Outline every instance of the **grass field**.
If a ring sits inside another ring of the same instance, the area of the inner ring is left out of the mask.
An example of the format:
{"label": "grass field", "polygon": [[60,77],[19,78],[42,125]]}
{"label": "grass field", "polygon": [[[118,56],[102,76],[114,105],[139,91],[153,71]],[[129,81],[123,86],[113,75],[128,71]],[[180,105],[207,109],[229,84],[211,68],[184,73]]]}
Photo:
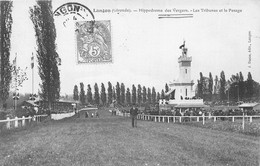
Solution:
{"label": "grass field", "polygon": [[103,165],[107,166],[122,165],[127,165],[131,166],[140,165],[147,165],[151,166],[164,165],[248,165],[259,165],[260,153],[260,138],[243,134],[228,132],[177,124],[159,123],[144,121],[138,121],[138,128],[132,128],[130,118],[112,116],[104,110],[100,112],[100,119],[86,119],[73,117],[58,121],[47,121],[33,127],[1,133],[0,138],[0,165],[8,165],[12,166],[17,165],[88,165]]}

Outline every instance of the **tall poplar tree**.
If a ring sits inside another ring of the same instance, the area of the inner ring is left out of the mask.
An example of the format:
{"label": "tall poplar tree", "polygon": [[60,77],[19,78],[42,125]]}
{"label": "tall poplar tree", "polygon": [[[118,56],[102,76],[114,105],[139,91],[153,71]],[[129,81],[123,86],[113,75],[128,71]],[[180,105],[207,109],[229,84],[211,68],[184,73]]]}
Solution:
{"label": "tall poplar tree", "polygon": [[120,101],[120,86],[119,82],[117,82],[116,87],[116,100],[118,104],[122,103]]}
{"label": "tall poplar tree", "polygon": [[107,87],[108,95],[108,104],[111,104],[113,100],[113,93],[112,86],[111,82],[108,82],[108,89]]}
{"label": "tall poplar tree", "polygon": [[152,89],[148,88],[147,93],[147,100],[148,104],[151,104],[151,99],[152,97],[151,90]]}
{"label": "tall poplar tree", "polygon": [[213,86],[213,78],[211,72],[209,74],[209,100],[212,100]]}
{"label": "tall poplar tree", "polygon": [[165,99],[165,93],[163,89],[162,88],[161,95],[161,99]]}
{"label": "tall poplar tree", "polygon": [[224,71],[221,71],[220,76],[220,91],[219,89],[220,93],[219,96],[220,94],[220,100],[222,100],[222,101],[226,99],[225,92],[225,88],[226,82],[225,75]]}
{"label": "tall poplar tree", "polygon": [[102,82],[101,87],[101,91],[100,95],[102,103],[102,105],[106,105],[106,97],[107,99],[106,94],[106,90],[104,85]]}
{"label": "tall poplar tree", "polygon": [[247,79],[245,87],[246,85],[246,96],[250,101],[252,97],[254,92],[254,85],[253,87],[254,83],[254,80],[253,82],[252,76],[250,72],[248,72],[248,76]]}
{"label": "tall poplar tree", "polygon": [[126,93],[126,104],[129,104],[127,105],[131,104],[131,95],[130,90],[131,89],[127,88]]}
{"label": "tall poplar tree", "polygon": [[73,99],[76,101],[80,100],[79,99],[79,95],[78,86],[76,85],[74,86],[73,95]]}
{"label": "tall poplar tree", "polygon": [[11,1],[0,1],[0,112],[4,106],[9,95],[10,86],[11,80],[11,67],[9,57],[10,59],[10,50],[11,44],[10,40],[12,29],[12,24],[13,22],[11,12],[12,14],[12,10],[13,2]]}
{"label": "tall poplar tree", "polygon": [[139,106],[141,104],[142,100],[142,89],[140,84],[138,84],[137,95],[137,99]]}
{"label": "tall poplar tree", "polygon": [[92,90],[90,84],[88,84],[87,95],[87,101],[89,104],[93,104]]}
{"label": "tall poplar tree", "polygon": [[146,103],[147,101],[147,93],[146,88],[147,87],[143,86],[143,90],[142,97],[143,103]]}
{"label": "tall poplar tree", "polygon": [[99,105],[100,103],[99,89],[97,83],[95,83],[94,88],[94,100],[96,105]]}
{"label": "tall poplar tree", "polygon": [[156,96],[157,96],[156,102],[159,102],[160,98],[161,100],[161,95],[158,91]]}
{"label": "tall poplar tree", "polygon": [[239,86],[239,96],[241,100],[243,100],[245,91],[245,87],[244,78],[242,72],[239,72],[239,84],[238,82]]}
{"label": "tall poplar tree", "polygon": [[80,86],[80,96],[79,96],[81,104],[85,104],[86,103],[86,99],[84,87],[84,85],[81,81]]}
{"label": "tall poplar tree", "polygon": [[152,104],[155,105],[156,101],[156,91],[154,87],[152,89]]}
{"label": "tall poplar tree", "polygon": [[121,83],[121,85],[120,92],[121,90],[120,95],[120,100],[121,104],[124,104],[125,102],[125,87],[124,83]]}
{"label": "tall poplar tree", "polygon": [[135,85],[132,85],[132,103],[135,104],[136,104],[136,97],[137,97],[136,93],[136,89]]}
{"label": "tall poplar tree", "polygon": [[47,100],[49,104],[49,108],[51,107],[51,103],[60,98],[60,76],[58,68],[59,60],[59,56],[56,50],[56,42],[55,44],[56,36],[56,32],[53,15],[52,8],[52,1],[45,1],[37,0],[36,5],[32,8],[30,8],[30,17],[32,21],[34,26],[36,39],[37,49],[37,55],[39,70],[39,75],[42,81],[41,86],[40,84],[41,90],[40,95],[43,100]]}

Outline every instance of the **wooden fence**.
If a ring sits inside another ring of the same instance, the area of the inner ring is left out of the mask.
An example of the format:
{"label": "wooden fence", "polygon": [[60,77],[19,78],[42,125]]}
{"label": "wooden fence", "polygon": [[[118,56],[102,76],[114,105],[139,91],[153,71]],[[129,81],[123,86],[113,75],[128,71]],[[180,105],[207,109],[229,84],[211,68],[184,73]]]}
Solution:
{"label": "wooden fence", "polygon": [[10,119],[8,116],[6,120],[0,120],[0,131],[5,129],[9,129],[21,127],[25,126],[31,123],[32,122],[40,122],[44,120],[45,118],[46,120],[47,115],[36,115],[32,117],[28,116],[30,117],[24,117],[24,116],[21,118],[15,117],[14,119]]}

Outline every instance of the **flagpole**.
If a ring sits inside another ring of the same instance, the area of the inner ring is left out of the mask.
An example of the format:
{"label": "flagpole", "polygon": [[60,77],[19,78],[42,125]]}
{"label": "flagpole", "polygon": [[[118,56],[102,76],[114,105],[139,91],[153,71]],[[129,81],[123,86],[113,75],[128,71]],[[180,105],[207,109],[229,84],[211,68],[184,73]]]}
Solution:
{"label": "flagpole", "polygon": [[32,59],[30,60],[32,60],[31,64],[32,72],[32,95],[34,95],[34,65],[33,67],[34,63],[34,57],[32,52]]}
{"label": "flagpole", "polygon": [[17,68],[16,64],[17,66],[17,54],[16,52],[15,61],[14,67],[15,65],[14,69],[15,75],[15,92],[14,105],[14,110],[16,110],[17,100],[16,101],[17,93],[17,71],[16,66]]}

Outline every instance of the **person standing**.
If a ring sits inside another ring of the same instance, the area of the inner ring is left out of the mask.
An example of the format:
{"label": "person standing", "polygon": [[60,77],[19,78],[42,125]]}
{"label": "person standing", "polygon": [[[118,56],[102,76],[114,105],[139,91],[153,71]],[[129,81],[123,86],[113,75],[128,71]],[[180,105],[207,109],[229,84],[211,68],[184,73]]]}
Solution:
{"label": "person standing", "polygon": [[132,121],[132,127],[137,127],[137,119],[138,109],[135,105],[134,103],[133,106],[130,110],[130,114]]}

